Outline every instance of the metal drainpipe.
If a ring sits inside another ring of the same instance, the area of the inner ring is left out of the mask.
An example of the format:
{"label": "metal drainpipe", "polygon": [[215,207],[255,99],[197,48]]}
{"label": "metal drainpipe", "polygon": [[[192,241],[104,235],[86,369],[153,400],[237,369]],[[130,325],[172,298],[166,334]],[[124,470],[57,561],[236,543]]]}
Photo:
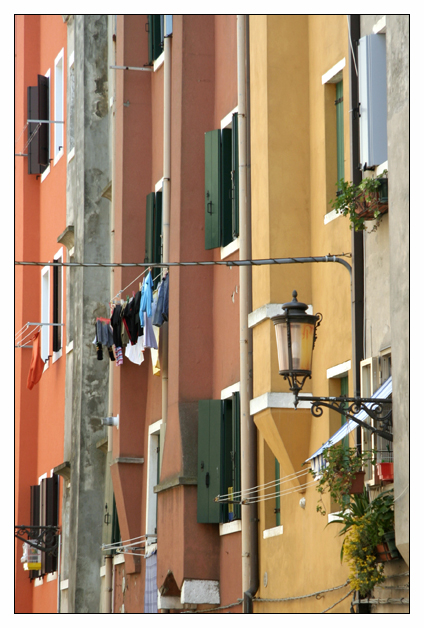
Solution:
{"label": "metal drainpipe", "polygon": [[[163,218],[162,241],[162,261],[165,263],[169,262],[170,230],[170,213],[171,159],[170,151],[171,143],[171,46],[172,39],[170,35],[164,38],[164,137],[163,160],[162,212]],[[160,439],[164,444],[167,419],[168,401],[168,321],[161,326],[160,339],[160,364],[162,380],[162,421]],[[160,447],[160,469],[162,464],[163,446]]]}
{"label": "metal drainpipe", "polygon": [[[241,489],[245,490],[256,485],[256,429],[250,414],[250,402],[252,395],[252,366],[251,333],[248,326],[248,315],[251,309],[251,266],[241,266],[239,270],[240,286],[240,428],[241,450]],[[248,157],[248,89],[247,77],[248,67],[248,15],[237,15],[237,66],[238,88],[239,186],[239,236],[240,244],[239,255],[240,259],[250,259],[251,254],[250,205],[249,183],[247,170],[249,166]],[[252,598],[258,588],[257,507],[241,505],[242,529],[242,569],[243,613],[253,613]]]}
{"label": "metal drainpipe", "polygon": [[[352,264],[353,269],[352,276],[352,360],[353,390],[354,396],[360,396],[360,362],[364,356],[363,343],[364,333],[364,233],[352,231],[352,251],[353,255]],[[349,15],[348,24],[350,31],[350,38],[353,50],[350,50],[349,59],[350,115],[350,132],[351,138],[350,147],[351,169],[351,181],[357,185],[362,179],[359,167],[360,158],[359,151],[359,120],[358,111],[354,111],[359,103],[358,78],[356,72],[358,64],[356,55],[355,59],[356,67],[352,56],[357,49],[356,43],[360,37],[360,14]],[[358,427],[356,434],[357,447],[361,447],[361,431]]]}
{"label": "metal drainpipe", "polygon": [[113,556],[109,555],[105,557],[105,583],[104,606],[103,613],[111,613],[112,609],[112,568]]}

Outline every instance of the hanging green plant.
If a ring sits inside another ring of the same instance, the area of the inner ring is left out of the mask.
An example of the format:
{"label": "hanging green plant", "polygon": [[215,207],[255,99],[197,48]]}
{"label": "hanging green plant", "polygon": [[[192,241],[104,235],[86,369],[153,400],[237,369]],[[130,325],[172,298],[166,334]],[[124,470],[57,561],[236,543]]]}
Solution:
{"label": "hanging green plant", "polygon": [[350,221],[350,228],[356,231],[361,231],[366,230],[365,222],[372,220],[377,220],[370,232],[376,231],[381,222],[381,218],[388,210],[388,171],[384,170],[381,176],[374,178],[369,177],[365,178],[358,184],[354,184],[346,181],[342,178],[337,183],[338,190],[337,195],[335,200],[330,200],[330,205],[336,212],[348,217]]}

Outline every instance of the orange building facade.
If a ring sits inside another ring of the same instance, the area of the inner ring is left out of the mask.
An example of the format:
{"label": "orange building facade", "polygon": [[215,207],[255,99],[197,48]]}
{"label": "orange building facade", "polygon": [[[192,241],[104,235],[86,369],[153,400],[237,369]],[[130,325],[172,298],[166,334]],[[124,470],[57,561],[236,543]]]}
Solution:
{"label": "orange building facade", "polygon": [[[51,267],[16,267],[15,280],[15,525],[60,525],[61,479],[52,471],[63,459],[65,388],[65,337],[63,324],[66,319],[66,287],[63,269]],[[15,15],[15,259],[25,260],[65,261],[65,251],[58,238],[65,226],[66,157],[64,124],[66,112],[66,27],[60,15]],[[15,611],[19,613],[56,613],[58,606],[58,557],[42,557],[40,570],[26,571],[21,561],[23,544],[15,538]],[[33,336],[39,332],[42,365],[33,387],[28,387],[31,362],[37,342]],[[46,115],[57,124],[28,123],[28,119],[44,119]]]}

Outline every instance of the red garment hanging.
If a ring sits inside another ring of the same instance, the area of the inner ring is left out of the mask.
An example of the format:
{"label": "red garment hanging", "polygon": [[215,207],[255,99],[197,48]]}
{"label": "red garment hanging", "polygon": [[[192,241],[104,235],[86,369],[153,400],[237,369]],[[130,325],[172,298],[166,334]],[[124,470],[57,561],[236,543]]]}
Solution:
{"label": "red garment hanging", "polygon": [[40,331],[37,331],[31,338],[30,340],[33,344],[32,356],[30,368],[28,376],[27,387],[30,391],[39,381],[43,373],[45,364],[41,357],[41,342]]}

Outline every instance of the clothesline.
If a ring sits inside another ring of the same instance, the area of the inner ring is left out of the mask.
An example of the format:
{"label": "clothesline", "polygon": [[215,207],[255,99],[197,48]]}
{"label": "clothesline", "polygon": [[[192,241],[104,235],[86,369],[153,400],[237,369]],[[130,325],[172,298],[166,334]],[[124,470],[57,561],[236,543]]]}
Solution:
{"label": "clothesline", "polygon": [[[145,269],[145,270],[133,280],[124,288],[122,289],[112,298],[110,303],[119,298],[121,294],[125,292],[130,286],[143,276],[146,272],[151,271],[151,267],[150,266],[146,268]],[[166,268],[162,268],[162,270],[158,277],[160,277],[166,272]]]}

